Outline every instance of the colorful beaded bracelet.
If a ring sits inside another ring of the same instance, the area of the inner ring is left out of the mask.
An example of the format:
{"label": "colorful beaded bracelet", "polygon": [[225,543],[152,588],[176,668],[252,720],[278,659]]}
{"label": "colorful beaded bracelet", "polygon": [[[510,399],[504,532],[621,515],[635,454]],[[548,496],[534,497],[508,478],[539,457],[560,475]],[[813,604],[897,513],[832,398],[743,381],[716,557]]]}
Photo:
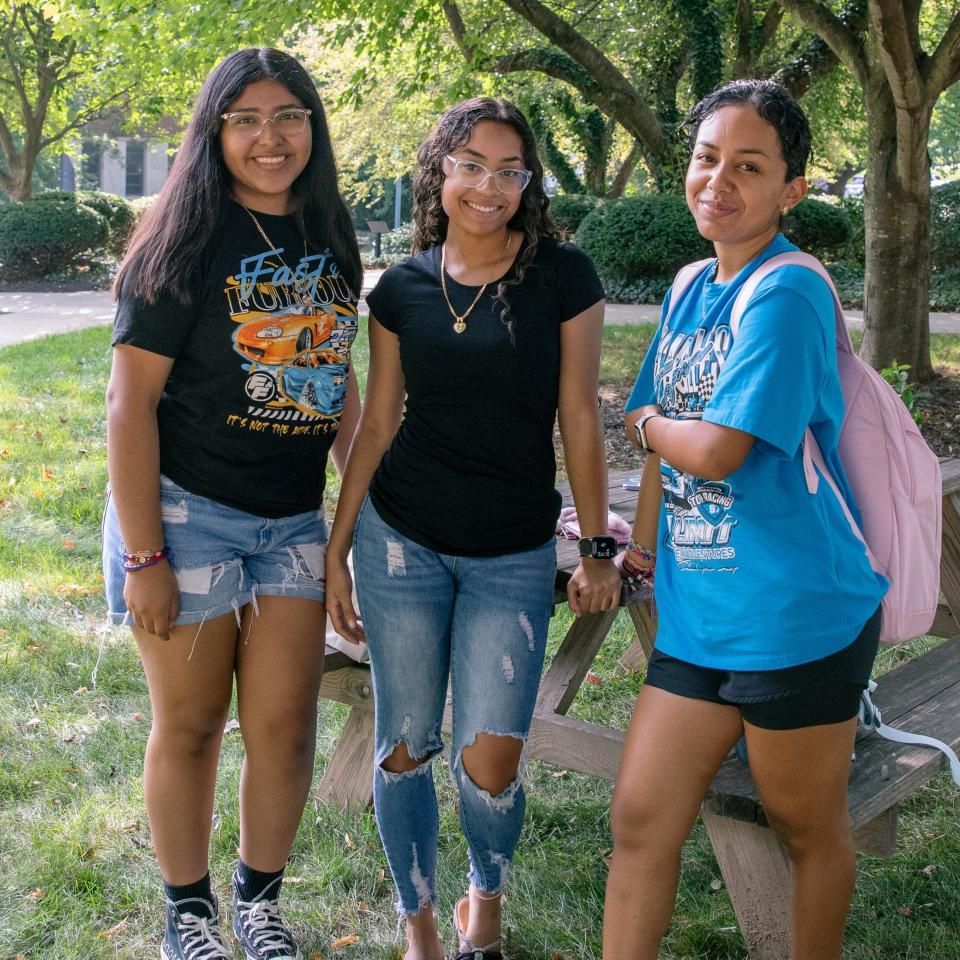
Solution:
{"label": "colorful beaded bracelet", "polygon": [[620,564],[621,574],[626,576],[629,579],[633,579],[648,583],[652,585],[654,577],[655,566],[641,567],[631,562],[628,552],[625,552]]}
{"label": "colorful beaded bracelet", "polygon": [[637,543],[631,538],[626,547],[626,552],[638,554],[642,560],[650,562],[656,562],[656,551],[648,548]]}
{"label": "colorful beaded bracelet", "polygon": [[164,547],[158,551],[143,550],[131,553],[122,552],[123,567],[125,571],[137,571],[157,564],[172,557],[169,547]]}

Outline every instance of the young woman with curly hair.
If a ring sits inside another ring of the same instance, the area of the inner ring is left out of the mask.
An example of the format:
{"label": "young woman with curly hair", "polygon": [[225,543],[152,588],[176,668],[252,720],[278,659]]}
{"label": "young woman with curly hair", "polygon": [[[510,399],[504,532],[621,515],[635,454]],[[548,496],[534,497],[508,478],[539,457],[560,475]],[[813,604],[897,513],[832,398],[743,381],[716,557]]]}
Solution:
{"label": "young woman with curly hair", "polygon": [[[469,892],[455,907],[458,957],[500,956],[500,897],[523,822],[524,796],[519,767],[540,678],[555,577],[555,525],[560,507],[552,436],[558,410],[566,464],[588,552],[571,581],[568,596],[575,612],[608,610],[618,602],[620,581],[606,543],[606,469],[596,396],[604,294],[589,259],[572,245],[560,241],[549,214],[532,133],[523,115],[506,101],[481,98],[460,103],[446,113],[420,149],[414,185],[414,257],[387,271],[369,298],[371,359],[364,410],[346,470],[328,554],[328,608],[339,633],[369,643],[376,703],[375,803],[377,819],[406,923],[409,960],[441,960],[444,954],[434,917],[438,816],[430,761],[442,749],[441,724],[449,678],[453,689],[453,742],[450,762],[460,795],[460,818],[472,859]],[[352,540],[362,627],[352,606],[346,559]]]}

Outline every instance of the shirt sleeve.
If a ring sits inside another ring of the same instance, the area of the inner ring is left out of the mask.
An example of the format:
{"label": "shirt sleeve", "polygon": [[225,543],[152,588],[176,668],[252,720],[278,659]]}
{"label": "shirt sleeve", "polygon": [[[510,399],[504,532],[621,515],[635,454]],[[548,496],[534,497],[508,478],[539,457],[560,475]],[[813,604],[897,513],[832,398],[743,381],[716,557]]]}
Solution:
{"label": "shirt sleeve", "polygon": [[834,305],[828,286],[817,276],[802,268],[784,268],[762,281],[743,314],[737,335],[719,373],[716,387],[704,410],[703,420],[747,432],[757,438],[768,453],[789,459],[795,456],[805,431],[812,419],[830,366],[836,368],[834,338],[826,333],[834,327]]}
{"label": "shirt sleeve", "polygon": [[560,321],[564,322],[578,315],[605,297],[605,292],[592,261],[586,253],[572,243],[563,242],[559,244],[557,262],[557,280],[561,308]]}
{"label": "shirt sleeve", "polygon": [[402,272],[403,264],[399,264],[387,269],[381,276],[373,290],[366,297],[366,302],[370,312],[383,327],[396,335],[399,328],[399,318],[396,311],[396,306],[401,302]]}
{"label": "shirt sleeve", "polygon": [[141,297],[121,293],[115,317],[112,344],[130,345],[171,358],[176,358],[182,352],[196,322],[197,311],[195,295],[186,303],[173,295],[164,293],[152,302]]}
{"label": "shirt sleeve", "polygon": [[663,323],[663,319],[669,311],[671,291],[668,290],[661,308],[661,318],[644,358],[633,387],[625,406],[625,414],[642,406],[658,402],[655,389],[654,374],[657,353],[659,349],[661,328]]}

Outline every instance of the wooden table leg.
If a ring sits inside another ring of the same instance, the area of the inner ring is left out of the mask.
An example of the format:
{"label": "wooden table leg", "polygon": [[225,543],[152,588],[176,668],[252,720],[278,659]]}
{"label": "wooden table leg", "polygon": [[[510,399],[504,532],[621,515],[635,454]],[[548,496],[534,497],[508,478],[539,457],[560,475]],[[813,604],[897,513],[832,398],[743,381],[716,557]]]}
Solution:
{"label": "wooden table leg", "polygon": [[723,875],[751,960],[782,960],[789,956],[791,888],[789,861],[785,850],[772,829],[711,813],[705,808],[700,812]]}
{"label": "wooden table leg", "polygon": [[374,758],[374,712],[355,706],[351,711],[315,794],[316,801],[332,803],[343,810],[362,810],[368,807],[372,801],[372,785]]}
{"label": "wooden table leg", "polygon": [[651,616],[648,602],[639,602],[627,605],[627,609],[635,626],[637,637],[624,656],[624,661],[629,668],[636,670],[650,660],[656,636],[657,624],[656,618]]}
{"label": "wooden table leg", "polygon": [[537,708],[538,712],[565,714],[575,697],[577,692],[618,612],[617,608],[610,611],[596,614],[584,614],[577,618],[571,626],[541,683]]}
{"label": "wooden table leg", "polygon": [[956,622],[960,625],[960,494],[954,494],[943,498],[941,573],[941,590]]}
{"label": "wooden table leg", "polygon": [[374,713],[370,674],[368,667],[355,664],[346,658],[335,660],[328,657],[328,663],[333,667],[324,674],[319,693],[320,698],[342,703],[352,708],[315,794],[316,801],[334,803],[342,809],[364,809],[371,803],[374,756]]}

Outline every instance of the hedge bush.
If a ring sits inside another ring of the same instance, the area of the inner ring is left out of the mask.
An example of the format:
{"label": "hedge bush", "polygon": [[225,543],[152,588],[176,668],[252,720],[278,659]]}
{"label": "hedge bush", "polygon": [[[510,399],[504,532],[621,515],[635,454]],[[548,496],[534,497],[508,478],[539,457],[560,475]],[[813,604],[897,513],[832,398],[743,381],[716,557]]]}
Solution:
{"label": "hedge bush", "polygon": [[955,269],[960,262],[960,181],[954,181],[931,190],[931,262],[934,269],[948,270]]}
{"label": "hedge bush", "polygon": [[713,254],[712,245],[700,236],[683,198],[675,195],[650,195],[606,201],[585,217],[576,233],[576,241],[593,260],[599,273],[605,280],[630,283],[649,277],[671,275],[685,263]]}
{"label": "hedge bush", "polygon": [[48,191],[37,195],[34,199],[39,202],[71,203],[86,206],[93,209],[106,218],[109,228],[109,236],[106,246],[106,251],[117,258],[121,257],[138,218],[138,214],[132,203],[122,197],[98,191]]}
{"label": "hedge bush", "polygon": [[89,256],[104,248],[110,237],[110,227],[106,217],[87,205],[62,199],[53,198],[9,204],[0,208],[0,261],[5,279],[34,279],[73,270],[87,262]]}
{"label": "hedge bush", "polygon": [[783,230],[788,239],[804,251],[822,260],[830,260],[832,252],[838,249],[850,239],[852,230],[850,219],[845,211],[839,204],[808,197],[791,210],[784,219]]}
{"label": "hedge bush", "polygon": [[411,251],[413,228],[412,221],[401,224],[387,233],[381,236],[381,252],[384,258],[395,258],[399,260],[409,256]]}
{"label": "hedge bush", "polygon": [[549,211],[561,229],[571,235],[575,233],[586,216],[592,212],[602,201],[598,198],[584,194],[559,194],[551,199],[549,205]]}
{"label": "hedge bush", "polygon": [[847,261],[856,262],[861,264],[865,263],[865,239],[864,202],[862,197],[841,198],[839,205],[845,212],[850,224],[850,234],[847,240],[839,247],[832,251],[832,258],[836,261]]}

